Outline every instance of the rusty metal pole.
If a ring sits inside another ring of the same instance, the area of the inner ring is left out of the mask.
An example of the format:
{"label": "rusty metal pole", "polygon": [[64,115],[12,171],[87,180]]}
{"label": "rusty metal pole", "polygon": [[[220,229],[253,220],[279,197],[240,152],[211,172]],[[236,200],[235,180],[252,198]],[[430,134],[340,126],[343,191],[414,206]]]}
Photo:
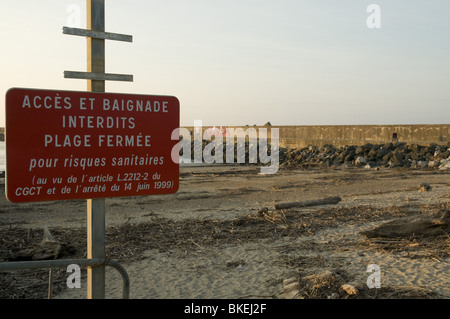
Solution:
{"label": "rusty metal pole", "polygon": [[[87,258],[105,258],[105,198],[98,199],[87,199]],[[105,39],[87,37],[87,71],[94,73],[105,73]],[[87,299],[105,299],[105,265],[93,267],[87,267]],[[87,0],[87,30],[105,32],[105,5],[104,0]],[[105,92],[105,80],[88,80],[87,90],[91,92]]]}

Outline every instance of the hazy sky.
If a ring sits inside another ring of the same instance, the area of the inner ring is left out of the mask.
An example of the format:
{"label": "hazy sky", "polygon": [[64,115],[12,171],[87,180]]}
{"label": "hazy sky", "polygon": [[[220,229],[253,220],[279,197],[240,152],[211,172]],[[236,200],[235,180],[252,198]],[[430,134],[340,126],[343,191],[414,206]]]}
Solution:
{"label": "hazy sky", "polygon": [[[132,0],[128,1],[106,0],[106,31],[133,35],[133,43],[106,41],[106,73],[134,74],[134,82],[106,82],[107,92],[167,95],[177,96],[181,104],[181,125],[193,125],[194,120],[202,120],[204,125],[261,125],[269,121],[274,125],[406,124],[448,124],[450,119],[450,1],[446,0],[214,0]],[[63,70],[86,71],[86,39],[62,34],[62,26],[86,28],[85,0],[0,1],[0,32],[2,44],[0,54],[0,87],[3,97],[0,101],[0,126],[4,126],[4,95],[9,88],[17,87],[85,91],[86,80],[63,79]],[[369,4],[377,4],[381,10],[380,17],[380,28],[369,28],[366,21],[375,11],[367,12]],[[81,11],[81,19],[76,21],[76,11],[68,10],[78,7]]]}

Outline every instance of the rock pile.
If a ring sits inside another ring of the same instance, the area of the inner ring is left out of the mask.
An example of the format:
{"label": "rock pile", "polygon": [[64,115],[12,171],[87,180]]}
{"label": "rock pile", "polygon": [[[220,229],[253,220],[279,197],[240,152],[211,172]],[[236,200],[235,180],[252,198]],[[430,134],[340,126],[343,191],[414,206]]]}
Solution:
{"label": "rock pile", "polygon": [[[368,143],[361,146],[350,146],[336,147],[332,145],[326,145],[322,147],[315,146],[311,146],[303,148],[279,148],[279,159],[280,167],[311,166],[323,166],[328,167],[341,165],[363,167],[367,168],[388,167],[428,168],[443,169],[450,169],[450,143],[443,145],[432,144],[428,145],[410,144],[395,142],[396,143],[373,144]],[[255,155],[260,166],[260,152],[257,145],[247,143],[236,143],[234,151],[234,163],[251,163],[249,153]],[[223,150],[223,163],[227,163],[226,152],[228,145],[224,144],[220,146]],[[262,152],[264,154],[271,154],[270,145],[269,143]],[[194,159],[195,146],[193,142],[191,145],[191,159]],[[202,146],[201,155],[210,141],[203,141]],[[245,152],[238,152],[237,149],[245,149]],[[213,155],[215,150],[208,149]],[[183,156],[181,148],[179,154]],[[253,154],[250,150],[254,150]]]}
{"label": "rock pile", "polygon": [[450,142],[447,146],[432,144],[427,146],[415,144],[397,143],[375,144],[366,144],[362,146],[346,146],[338,148],[331,145],[326,145],[322,147],[312,146],[300,149],[287,148],[285,149],[280,149],[280,166],[283,167],[297,165],[309,165],[328,166],[341,165],[356,166],[368,168],[381,167],[394,167],[429,168],[450,169]]}

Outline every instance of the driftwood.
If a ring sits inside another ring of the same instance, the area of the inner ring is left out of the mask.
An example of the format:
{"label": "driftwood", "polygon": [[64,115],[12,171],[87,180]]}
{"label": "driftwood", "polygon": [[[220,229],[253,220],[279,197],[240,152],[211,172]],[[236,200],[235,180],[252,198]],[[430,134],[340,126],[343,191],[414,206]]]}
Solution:
{"label": "driftwood", "polygon": [[389,238],[419,236],[427,237],[428,236],[436,236],[450,233],[450,211],[444,210],[432,216],[425,216],[405,218],[388,222],[369,230],[360,232],[360,233],[368,238]]}
{"label": "driftwood", "polygon": [[335,196],[337,197],[330,197],[322,199],[296,202],[292,202],[275,204],[275,209],[283,209],[299,207],[317,206],[321,205],[336,204],[340,202],[342,198]]}
{"label": "driftwood", "polygon": [[9,260],[14,261],[41,260],[45,260],[58,259],[62,252],[64,247],[61,243],[57,242],[53,237],[45,225],[44,230],[43,238],[40,244],[34,247],[30,248],[23,249],[15,253],[10,256]]}

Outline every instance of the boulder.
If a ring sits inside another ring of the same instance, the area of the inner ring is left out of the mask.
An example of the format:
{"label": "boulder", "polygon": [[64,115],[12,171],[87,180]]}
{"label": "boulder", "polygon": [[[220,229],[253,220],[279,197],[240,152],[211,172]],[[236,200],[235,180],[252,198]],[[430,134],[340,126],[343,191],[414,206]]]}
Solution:
{"label": "boulder", "polygon": [[440,162],[435,160],[432,160],[434,161],[430,161],[428,164],[428,167],[433,168],[438,168],[440,164]]}
{"label": "boulder", "polygon": [[363,154],[364,150],[362,146],[359,146],[355,148],[355,153],[356,155],[360,155]]}
{"label": "boulder", "polygon": [[363,165],[367,164],[367,160],[362,156],[358,156],[360,157],[357,157],[355,161],[355,165],[360,166],[365,166]]}
{"label": "boulder", "polygon": [[419,186],[419,191],[422,192],[427,192],[431,190],[432,188],[429,184],[424,182],[425,183],[421,183]]}
{"label": "boulder", "polygon": [[428,166],[428,162],[426,161],[417,161],[416,166],[416,167],[420,168],[424,168]]}
{"label": "boulder", "polygon": [[378,158],[382,158],[388,154],[388,151],[387,150],[382,148],[383,149],[378,150],[377,155]]}
{"label": "boulder", "polygon": [[443,170],[448,169],[450,169],[450,159],[445,159],[447,160],[442,160],[440,163],[439,169]]}
{"label": "boulder", "polygon": [[400,152],[393,152],[391,157],[391,161],[396,163],[401,164],[401,163],[404,159],[404,155]]}
{"label": "boulder", "polygon": [[345,284],[340,287],[349,295],[357,295],[358,293],[358,289],[352,285],[348,284]]}

